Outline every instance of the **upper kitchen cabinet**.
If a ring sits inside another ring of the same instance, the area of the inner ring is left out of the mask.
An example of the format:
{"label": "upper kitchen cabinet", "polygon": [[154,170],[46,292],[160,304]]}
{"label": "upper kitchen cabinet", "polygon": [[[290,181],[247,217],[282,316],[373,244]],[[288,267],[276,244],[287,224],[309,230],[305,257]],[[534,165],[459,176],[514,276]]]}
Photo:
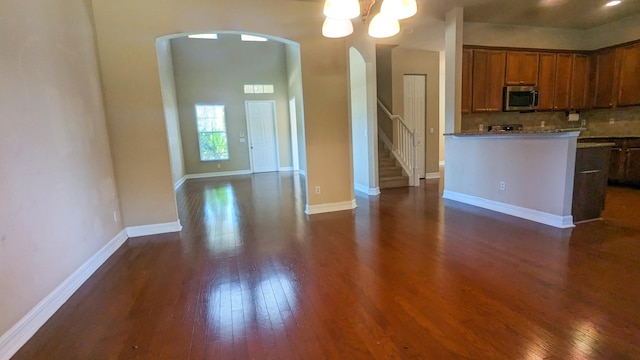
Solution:
{"label": "upper kitchen cabinet", "polygon": [[509,51],[506,54],[506,62],[505,85],[538,85],[538,76],[539,52]]}
{"label": "upper kitchen cabinet", "polygon": [[616,77],[616,49],[610,49],[593,55],[594,68],[594,102],[593,104],[594,108],[611,108],[614,104],[614,98],[616,83],[615,81]]}
{"label": "upper kitchen cabinet", "polygon": [[473,50],[472,99],[472,108],[473,112],[498,112],[502,111],[503,88],[505,76],[506,51],[484,50]]}
{"label": "upper kitchen cabinet", "polygon": [[472,108],[472,79],[473,73],[472,69],[473,63],[473,51],[469,49],[463,49],[462,66],[462,104],[461,111],[463,114],[467,114],[471,112]]}
{"label": "upper kitchen cabinet", "polygon": [[589,95],[590,63],[590,59],[589,55],[583,54],[573,54],[573,62],[571,78],[570,105],[570,109],[580,110],[581,109],[585,109],[589,107]]}
{"label": "upper kitchen cabinet", "polygon": [[555,92],[556,70],[556,53],[540,53],[539,58],[539,73],[538,77],[539,97],[539,110],[553,110],[555,102]]}
{"label": "upper kitchen cabinet", "polygon": [[573,55],[571,54],[561,53],[556,55],[556,69],[554,89],[554,103],[553,110],[566,110],[570,108],[572,74],[573,68]]}
{"label": "upper kitchen cabinet", "polygon": [[640,105],[640,42],[634,45],[622,48],[620,55],[620,75],[618,99],[618,105],[623,106]]}

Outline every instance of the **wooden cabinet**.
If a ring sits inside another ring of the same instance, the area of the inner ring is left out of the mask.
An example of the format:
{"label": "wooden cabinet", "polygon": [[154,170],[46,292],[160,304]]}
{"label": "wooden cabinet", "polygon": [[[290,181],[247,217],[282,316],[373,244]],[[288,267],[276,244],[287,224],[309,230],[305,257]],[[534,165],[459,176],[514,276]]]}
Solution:
{"label": "wooden cabinet", "polygon": [[505,84],[508,85],[538,85],[539,52],[509,51],[506,54],[506,61]]}
{"label": "wooden cabinet", "polygon": [[611,138],[604,137],[600,138],[579,139],[580,143],[590,142],[588,143],[597,142],[604,143],[609,142],[614,144],[610,151],[608,174],[608,180],[613,182],[626,183],[640,185],[640,138],[623,138],[617,137]]}
{"label": "wooden cabinet", "polygon": [[541,53],[539,56],[539,73],[538,77],[539,97],[539,110],[553,110],[555,102],[555,91],[556,69],[556,53]]}
{"label": "wooden cabinet", "polygon": [[585,109],[589,107],[589,96],[590,62],[590,57],[585,54],[573,54],[572,69],[571,79],[570,104],[569,108],[577,110]]}
{"label": "wooden cabinet", "polygon": [[631,147],[626,150],[625,176],[625,180],[629,182],[636,183],[640,183],[640,147],[631,148]]}
{"label": "wooden cabinet", "polygon": [[463,50],[462,65],[462,104],[461,111],[463,114],[467,114],[471,112],[472,108],[472,96],[473,56],[473,51],[469,49]]}
{"label": "wooden cabinet", "polygon": [[556,72],[554,90],[554,103],[553,110],[567,110],[570,106],[571,85],[573,66],[573,54],[563,54],[557,54],[556,61]]}
{"label": "wooden cabinet", "polygon": [[482,50],[473,50],[472,107],[473,112],[498,112],[502,111],[503,86],[504,82],[506,55],[506,51]]}
{"label": "wooden cabinet", "polygon": [[574,179],[574,186],[572,208],[572,213],[574,222],[596,219],[600,218],[601,211],[604,209],[605,202],[610,151],[610,146],[587,147],[583,148],[579,146],[576,152],[576,159]]}
{"label": "wooden cabinet", "polygon": [[621,49],[620,60],[620,73],[619,90],[617,102],[619,106],[628,106],[640,104],[640,44],[636,44]]}
{"label": "wooden cabinet", "polygon": [[593,58],[594,64],[594,100],[593,104],[594,108],[609,108],[614,105],[615,83],[616,78],[615,74],[616,66],[616,49],[609,49],[609,50],[595,54]]}

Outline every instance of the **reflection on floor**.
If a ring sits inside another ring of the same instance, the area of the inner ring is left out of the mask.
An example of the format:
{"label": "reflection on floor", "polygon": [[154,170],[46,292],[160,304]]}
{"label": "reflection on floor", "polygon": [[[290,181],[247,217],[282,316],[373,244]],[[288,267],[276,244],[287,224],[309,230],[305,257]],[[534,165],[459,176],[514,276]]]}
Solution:
{"label": "reflection on floor", "polygon": [[15,359],[95,359],[120,358],[169,359],[235,359],[302,358],[359,359],[366,358],[489,359],[588,358],[609,359],[640,358],[640,308],[638,304],[640,249],[640,189],[610,188],[603,221],[582,224],[574,229],[562,230],[442,199],[438,180],[425,181],[420,187],[385,190],[379,198],[357,194],[357,210],[308,216],[303,211],[306,202],[303,182],[293,173],[272,174],[189,181],[178,190],[179,214],[184,227],[181,233],[130,239],[25,346]]}

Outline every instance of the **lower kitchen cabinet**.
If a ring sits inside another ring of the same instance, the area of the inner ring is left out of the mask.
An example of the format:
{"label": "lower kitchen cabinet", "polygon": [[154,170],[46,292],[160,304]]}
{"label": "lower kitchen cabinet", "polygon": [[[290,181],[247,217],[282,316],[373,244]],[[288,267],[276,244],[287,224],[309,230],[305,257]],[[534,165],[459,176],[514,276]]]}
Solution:
{"label": "lower kitchen cabinet", "polygon": [[585,144],[579,145],[576,154],[576,160],[572,209],[573,220],[576,222],[600,218],[600,214],[604,208],[608,175],[609,160],[612,142],[602,144]]}
{"label": "lower kitchen cabinet", "polygon": [[634,137],[604,137],[600,138],[587,138],[579,139],[580,143],[594,143],[610,142],[615,144],[610,151],[610,156],[608,172],[608,178],[610,182],[619,183],[640,185],[640,138]]}

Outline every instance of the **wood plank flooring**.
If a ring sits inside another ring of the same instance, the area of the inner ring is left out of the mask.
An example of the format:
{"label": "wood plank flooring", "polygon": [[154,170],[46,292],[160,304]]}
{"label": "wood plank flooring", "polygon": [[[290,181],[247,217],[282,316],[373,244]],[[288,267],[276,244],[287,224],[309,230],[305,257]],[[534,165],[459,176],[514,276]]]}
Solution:
{"label": "wood plank flooring", "polygon": [[582,224],[572,230],[560,230],[442,199],[438,181],[427,181],[417,188],[386,189],[379,198],[357,195],[357,210],[309,216],[304,215],[304,186],[292,172],[189,181],[178,190],[178,203],[183,232],[130,239],[39,331],[14,358],[17,359],[640,359],[640,189],[609,188],[604,220]]}

